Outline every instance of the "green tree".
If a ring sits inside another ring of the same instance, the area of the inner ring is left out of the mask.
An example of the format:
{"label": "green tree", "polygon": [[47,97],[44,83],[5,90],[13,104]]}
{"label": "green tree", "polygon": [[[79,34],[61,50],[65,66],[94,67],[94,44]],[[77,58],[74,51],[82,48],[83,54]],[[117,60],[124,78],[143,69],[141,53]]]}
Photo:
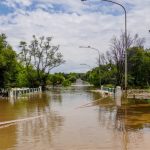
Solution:
{"label": "green tree", "polygon": [[76,82],[77,77],[77,73],[70,73],[67,75],[67,79],[72,83]]}
{"label": "green tree", "polygon": [[71,85],[71,81],[67,79],[65,79],[62,83],[63,86],[66,87]]}
{"label": "green tree", "polygon": [[[116,79],[117,85],[119,85],[123,87],[124,87],[124,73],[125,67],[124,69],[125,63],[124,65],[125,59],[125,34],[123,33],[119,36],[121,37],[113,37],[111,41],[110,52],[112,62],[116,65],[117,70]],[[128,33],[127,40],[127,48],[136,47],[143,47],[143,45],[145,41],[145,39],[143,38],[141,38],[137,35],[139,34],[134,34],[136,35],[132,36],[129,34]]]}
{"label": "green tree", "polygon": [[21,53],[19,54],[20,58],[20,59],[24,64],[26,67],[28,74],[28,78],[31,78],[32,75],[29,70],[32,65],[35,71],[36,69],[37,79],[35,80],[38,80],[44,89],[46,85],[46,83],[49,73],[51,70],[52,69],[58,66],[59,66],[65,62],[63,59],[63,55],[59,52],[59,44],[58,46],[54,46],[51,44],[52,38],[50,37],[45,38],[44,36],[39,38],[39,39],[35,36],[33,36],[33,40],[31,42],[28,46],[26,42],[20,42]]}
{"label": "green tree", "polygon": [[30,78],[29,79],[28,73],[26,67],[21,64],[19,64],[18,67],[18,72],[16,80],[16,86],[19,87],[39,87],[40,85],[40,83],[37,79],[36,69],[35,71],[32,66],[28,68],[28,72],[29,71],[31,75],[30,74]]}
{"label": "green tree", "polygon": [[144,48],[140,47],[134,47],[129,49],[128,50],[128,69],[129,77],[129,81],[128,81],[130,86],[135,87],[139,87],[144,88],[149,86],[150,82],[150,53],[149,51],[145,51]]}
{"label": "green tree", "polygon": [[60,73],[56,73],[50,76],[50,80],[53,86],[54,88],[54,86],[63,85],[61,84],[65,81],[65,77]]}
{"label": "green tree", "polygon": [[116,77],[116,66],[112,64],[104,64],[106,65],[101,65],[100,68],[100,74],[99,71],[99,67],[94,68],[92,71],[87,72],[87,74],[86,74],[88,82],[89,82],[94,85],[94,86],[99,87],[101,81],[101,85],[111,84],[115,86],[116,80],[115,75]]}
{"label": "green tree", "polygon": [[0,73],[1,71],[0,76],[0,87],[6,87],[4,88],[14,87],[16,84],[16,77],[18,72],[17,67],[18,63],[17,61],[17,57],[16,53],[8,43],[7,43],[5,34],[1,34],[0,37]]}

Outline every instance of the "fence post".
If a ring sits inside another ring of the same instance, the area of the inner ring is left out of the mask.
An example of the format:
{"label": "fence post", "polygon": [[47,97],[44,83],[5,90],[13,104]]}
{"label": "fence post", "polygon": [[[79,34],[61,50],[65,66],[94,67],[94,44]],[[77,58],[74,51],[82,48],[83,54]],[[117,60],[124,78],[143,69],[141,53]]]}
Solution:
{"label": "fence post", "polygon": [[117,86],[115,90],[115,101],[117,106],[121,106],[121,103],[122,91],[120,86]]}
{"label": "fence post", "polygon": [[12,98],[13,98],[13,89],[10,89],[9,92],[9,97]]}
{"label": "fence post", "polygon": [[39,90],[39,92],[42,92],[42,87],[40,85]]}

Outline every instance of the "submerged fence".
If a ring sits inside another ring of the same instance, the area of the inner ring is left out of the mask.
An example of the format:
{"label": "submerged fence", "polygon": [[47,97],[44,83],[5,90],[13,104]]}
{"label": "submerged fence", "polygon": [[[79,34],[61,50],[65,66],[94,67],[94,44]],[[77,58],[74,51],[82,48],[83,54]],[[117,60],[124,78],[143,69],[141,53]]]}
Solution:
{"label": "submerged fence", "polygon": [[9,96],[10,98],[22,96],[22,95],[35,93],[40,92],[42,91],[41,87],[37,88],[14,88],[9,91]]}
{"label": "submerged fence", "polygon": [[7,89],[0,89],[0,97],[5,97],[12,98],[16,97],[14,98],[20,97],[24,95],[29,94],[37,93],[42,91],[42,88],[40,87],[36,88],[13,88],[9,90]]}
{"label": "submerged fence", "polygon": [[101,90],[104,91],[110,92],[114,93],[115,92],[115,88],[112,88],[101,86]]}
{"label": "submerged fence", "polygon": [[7,97],[9,96],[9,92],[8,89],[6,89],[0,88],[0,98]]}

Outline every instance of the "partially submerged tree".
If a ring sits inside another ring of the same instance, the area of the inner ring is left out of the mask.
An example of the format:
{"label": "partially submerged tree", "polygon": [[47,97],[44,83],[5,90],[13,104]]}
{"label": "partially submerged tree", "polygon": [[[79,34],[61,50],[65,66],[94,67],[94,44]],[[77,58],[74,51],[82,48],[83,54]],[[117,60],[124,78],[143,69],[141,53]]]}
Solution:
{"label": "partially submerged tree", "polygon": [[28,73],[28,79],[31,76],[29,68],[32,66],[33,66],[37,73],[37,80],[41,83],[39,84],[43,86],[41,87],[45,87],[47,76],[48,78],[48,75],[52,69],[59,66],[65,62],[63,59],[63,55],[59,52],[59,45],[55,46],[51,45],[52,37],[45,37],[47,38],[43,37],[45,36],[38,38],[35,36],[33,36],[33,39],[29,45],[26,44],[28,43],[21,41],[20,44],[21,52],[19,55],[20,60],[23,62],[27,69]]}
{"label": "partially submerged tree", "polygon": [[[113,62],[116,66],[117,68],[116,79],[117,85],[121,85],[123,88],[124,80],[124,72],[125,68],[124,70],[125,58],[125,35],[126,34],[122,33],[119,38],[115,37],[112,38],[110,48],[111,57]],[[143,45],[145,41],[145,39],[144,38],[140,38],[137,33],[136,35],[135,33],[135,36],[133,37],[129,34],[128,33],[127,40],[127,49],[131,47],[143,47]]]}
{"label": "partially submerged tree", "polygon": [[[100,65],[96,68],[91,71],[87,72],[86,77],[90,82],[96,86],[98,86],[99,81],[99,77],[100,75],[102,85],[109,84],[118,85],[124,87],[124,83],[125,65],[125,37],[124,33],[121,33],[120,37],[113,37],[111,41],[110,48],[111,49],[104,54],[101,54],[97,61]],[[146,88],[150,84],[149,77],[149,70],[147,66],[149,65],[149,50],[145,51],[143,47],[145,40],[144,38],[140,38],[136,33],[133,37],[129,34],[127,37],[127,47],[128,67],[128,82],[130,86],[138,86],[143,87],[144,83]],[[147,67],[147,69],[146,70],[143,68]]]}

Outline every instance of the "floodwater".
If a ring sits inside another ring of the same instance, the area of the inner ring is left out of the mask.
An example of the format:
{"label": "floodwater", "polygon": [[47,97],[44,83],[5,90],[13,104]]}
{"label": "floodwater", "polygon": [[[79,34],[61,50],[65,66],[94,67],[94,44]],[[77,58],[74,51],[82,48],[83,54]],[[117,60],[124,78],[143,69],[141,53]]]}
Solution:
{"label": "floodwater", "polygon": [[[150,101],[144,101],[130,100],[123,102],[124,104],[116,107],[114,99],[108,98],[101,99],[100,95],[92,92],[86,87],[74,87],[66,89],[54,89],[48,92],[41,94],[30,95],[30,97],[17,100],[16,101],[0,100],[0,123],[5,121],[25,119],[15,123],[14,122],[6,125],[0,125],[0,150],[71,150],[150,150]],[[100,99],[98,102],[97,99]]]}

